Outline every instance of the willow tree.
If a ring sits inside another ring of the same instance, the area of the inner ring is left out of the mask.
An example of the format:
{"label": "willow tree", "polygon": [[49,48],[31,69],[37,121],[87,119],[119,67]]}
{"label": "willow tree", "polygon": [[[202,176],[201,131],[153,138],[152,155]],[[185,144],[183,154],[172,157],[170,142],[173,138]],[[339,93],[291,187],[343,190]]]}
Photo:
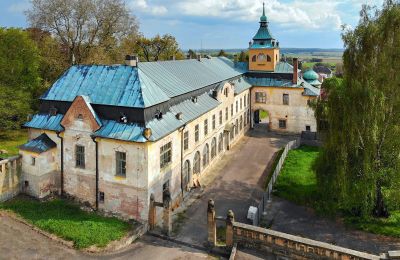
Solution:
{"label": "willow tree", "polygon": [[323,87],[327,98],[319,101],[317,105],[316,112],[318,122],[326,122],[326,139],[324,149],[316,165],[318,183],[321,195],[325,202],[325,210],[333,210],[340,209],[357,216],[374,215],[380,217],[385,217],[389,216],[389,211],[398,207],[399,203],[387,203],[399,196],[400,180],[400,3],[396,1],[386,1],[381,11],[377,11],[365,5],[362,10],[360,22],[354,30],[344,32],[343,37],[345,46],[344,59],[344,79],[333,79],[326,81]]}

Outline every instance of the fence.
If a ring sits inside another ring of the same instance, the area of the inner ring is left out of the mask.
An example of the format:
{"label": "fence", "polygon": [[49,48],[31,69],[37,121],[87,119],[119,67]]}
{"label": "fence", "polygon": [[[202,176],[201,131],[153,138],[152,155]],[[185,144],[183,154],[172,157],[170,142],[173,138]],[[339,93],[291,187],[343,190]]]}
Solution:
{"label": "fence", "polygon": [[20,191],[21,162],[21,156],[16,156],[0,161],[0,203],[7,200],[17,195]]}
{"label": "fence", "polygon": [[269,182],[267,186],[266,192],[264,192],[261,199],[259,204],[258,205],[257,217],[253,219],[253,225],[254,225],[258,226],[260,222],[262,215],[266,208],[267,204],[268,201],[271,200],[271,195],[273,190],[273,186],[275,183],[280,173],[285,160],[287,155],[290,150],[298,148],[300,145],[300,140],[296,139],[296,140],[291,141],[287,144],[286,145],[278,162]]}

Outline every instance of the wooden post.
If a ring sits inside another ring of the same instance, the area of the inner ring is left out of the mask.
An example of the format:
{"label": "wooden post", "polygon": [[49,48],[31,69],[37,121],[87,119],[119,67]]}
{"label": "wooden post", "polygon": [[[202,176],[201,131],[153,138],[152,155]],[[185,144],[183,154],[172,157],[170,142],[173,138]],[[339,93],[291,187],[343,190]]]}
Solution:
{"label": "wooden post", "polygon": [[210,245],[211,246],[215,247],[216,245],[216,230],[215,211],[215,207],[214,202],[211,198],[208,202],[207,217],[208,235],[208,241]]}
{"label": "wooden post", "polygon": [[154,230],[156,223],[156,210],[154,194],[151,194],[150,196],[149,213],[148,221],[149,223],[149,230]]}
{"label": "wooden post", "polygon": [[230,248],[233,247],[233,228],[234,218],[234,214],[232,210],[229,210],[227,214],[226,223],[226,246]]}

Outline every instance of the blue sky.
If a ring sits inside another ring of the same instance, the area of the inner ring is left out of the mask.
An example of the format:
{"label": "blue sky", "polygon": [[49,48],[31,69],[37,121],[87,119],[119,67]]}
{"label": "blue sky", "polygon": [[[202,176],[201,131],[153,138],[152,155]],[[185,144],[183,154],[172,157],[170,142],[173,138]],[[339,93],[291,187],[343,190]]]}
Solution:
{"label": "blue sky", "polygon": [[[141,32],[146,36],[169,33],[175,36],[183,49],[200,49],[201,45],[205,48],[246,48],[249,41],[258,30],[258,21],[262,11],[262,0],[130,0],[125,1],[131,12],[139,19]],[[384,0],[264,0],[266,4],[266,13],[270,22],[270,28],[273,35],[279,40],[282,47],[315,48],[342,48],[343,46],[340,36],[342,23],[354,27],[358,22],[361,5],[365,3],[380,6]],[[29,0],[0,0],[0,27],[24,27],[28,26],[23,12],[30,7]]]}

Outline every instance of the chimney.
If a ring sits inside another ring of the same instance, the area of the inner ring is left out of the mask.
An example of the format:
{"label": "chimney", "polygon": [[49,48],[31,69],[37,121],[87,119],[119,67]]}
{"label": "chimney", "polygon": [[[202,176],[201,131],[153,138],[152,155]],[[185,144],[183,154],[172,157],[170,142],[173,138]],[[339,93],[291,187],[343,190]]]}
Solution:
{"label": "chimney", "polygon": [[135,55],[126,55],[125,62],[126,65],[129,66],[133,67],[137,67],[139,60],[137,56]]}
{"label": "chimney", "polygon": [[293,58],[293,84],[297,84],[298,80],[298,58]]}

